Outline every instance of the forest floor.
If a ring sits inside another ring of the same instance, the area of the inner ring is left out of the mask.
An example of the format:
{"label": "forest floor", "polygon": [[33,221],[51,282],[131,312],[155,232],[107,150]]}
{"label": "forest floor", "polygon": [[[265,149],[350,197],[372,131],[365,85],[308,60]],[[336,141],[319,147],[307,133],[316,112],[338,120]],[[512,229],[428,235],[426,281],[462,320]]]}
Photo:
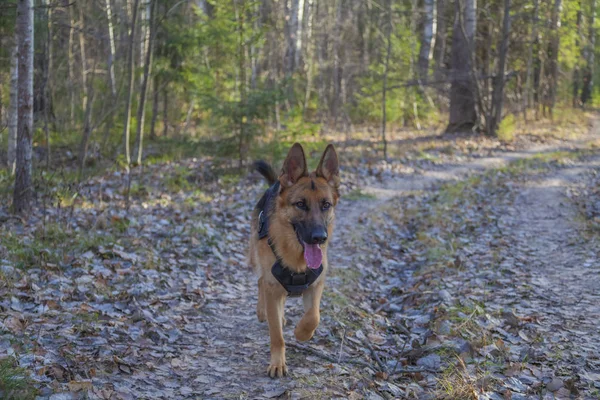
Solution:
{"label": "forest floor", "polygon": [[272,380],[265,375],[269,354],[267,326],[255,318],[256,280],[245,261],[250,212],[266,186],[258,175],[224,175],[215,160],[207,157],[155,164],[136,171],[129,210],[125,210],[124,175],[118,171],[96,176],[75,187],[58,185],[39,196],[39,206],[26,220],[12,216],[2,207],[0,213],[0,398],[79,399],[273,398],[344,399],[438,398],[443,399],[599,399],[600,387],[600,123],[581,129],[567,127],[548,135],[520,135],[511,146],[481,138],[436,136],[399,139],[390,143],[390,162],[369,161],[369,144],[357,139],[337,143],[342,160],[342,199],[336,211],[336,232],[329,252],[331,269],[322,303],[322,322],[310,342],[297,343],[292,331],[302,312],[299,298],[287,301],[285,334],[289,377]]}

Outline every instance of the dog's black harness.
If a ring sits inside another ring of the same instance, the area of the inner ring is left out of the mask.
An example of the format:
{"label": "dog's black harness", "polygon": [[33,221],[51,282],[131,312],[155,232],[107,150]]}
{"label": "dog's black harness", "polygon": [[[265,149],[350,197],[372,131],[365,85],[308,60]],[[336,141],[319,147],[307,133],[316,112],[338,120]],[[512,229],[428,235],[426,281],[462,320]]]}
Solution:
{"label": "dog's black harness", "polygon": [[323,264],[317,270],[307,269],[307,272],[297,273],[292,271],[284,265],[282,260],[277,253],[268,232],[269,228],[269,215],[271,210],[274,206],[274,200],[279,193],[280,183],[278,181],[268,189],[260,200],[256,207],[259,211],[258,220],[258,234],[259,240],[266,238],[271,249],[277,260],[272,267],[271,271],[273,275],[287,291],[290,297],[299,297],[310,285],[316,281],[323,271]]}

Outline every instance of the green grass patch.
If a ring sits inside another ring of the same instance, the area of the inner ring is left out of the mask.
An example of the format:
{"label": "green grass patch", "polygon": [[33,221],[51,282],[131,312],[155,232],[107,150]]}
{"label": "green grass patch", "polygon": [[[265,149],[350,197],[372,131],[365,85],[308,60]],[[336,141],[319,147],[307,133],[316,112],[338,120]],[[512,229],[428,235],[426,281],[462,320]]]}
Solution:
{"label": "green grass patch", "polygon": [[514,136],[516,128],[516,117],[512,114],[508,114],[500,123],[498,127],[497,136],[500,141],[505,142],[511,142],[514,140]]}
{"label": "green grass patch", "polygon": [[3,167],[0,167],[0,198],[7,197],[12,193],[12,189],[14,182],[14,177],[9,174],[7,169]]}
{"label": "green grass patch", "polygon": [[242,175],[238,173],[228,173],[221,175],[219,179],[221,183],[228,186],[233,185],[235,185],[239,183],[242,177]]}
{"label": "green grass patch", "polygon": [[187,158],[198,157],[204,155],[223,156],[226,150],[221,142],[217,141],[213,142],[192,138],[187,139],[177,138],[167,138],[161,137],[147,142],[146,151],[146,156],[144,160],[145,164],[155,164],[176,161]]}
{"label": "green grass patch", "polygon": [[416,156],[418,158],[417,159],[429,161],[433,162],[437,162],[440,161],[440,157],[436,155],[423,150],[419,150]]}
{"label": "green grass patch", "polygon": [[16,267],[23,268],[28,268],[44,264],[51,264],[58,265],[74,255],[83,253],[89,250],[96,250],[101,246],[105,246],[113,242],[115,238],[106,232],[99,234],[91,232],[69,232],[61,225],[53,223],[46,225],[45,229],[39,229],[31,237],[25,237],[6,231],[1,238],[0,255],[5,252],[8,259],[14,262]]}
{"label": "green grass patch", "polygon": [[36,396],[37,391],[34,386],[25,369],[18,367],[17,362],[14,358],[10,357],[0,359],[0,398],[7,400],[33,400]]}
{"label": "green grass patch", "polygon": [[170,175],[165,179],[164,183],[169,192],[191,191],[193,187],[190,181],[190,178],[193,172],[188,168],[184,166],[180,166],[175,169],[174,173]]}
{"label": "green grass patch", "polygon": [[132,197],[142,198],[146,198],[148,197],[150,193],[148,189],[145,185],[136,182],[131,184],[130,193]]}
{"label": "green grass patch", "polygon": [[510,163],[505,167],[490,171],[490,173],[499,172],[505,172],[512,176],[532,174],[544,172],[552,166],[559,166],[564,165],[569,161],[576,161],[590,154],[590,152],[586,150],[575,150],[573,151],[556,151],[545,153],[539,153],[527,158],[517,160]]}
{"label": "green grass patch", "polygon": [[328,144],[328,142],[322,139],[318,139],[297,137],[285,138],[281,139],[276,137],[273,140],[255,145],[250,152],[251,159],[263,159],[270,163],[277,169],[283,162],[289,150],[296,141],[302,144],[306,157],[309,169],[310,170],[316,169],[321,156]]}
{"label": "green grass patch", "polygon": [[356,201],[363,200],[374,199],[377,197],[373,194],[364,192],[360,189],[356,189],[343,196],[346,200]]}
{"label": "green grass patch", "polygon": [[206,204],[212,201],[213,197],[207,194],[203,191],[199,189],[196,189],[189,195],[185,198],[184,202],[188,207],[193,207]]}

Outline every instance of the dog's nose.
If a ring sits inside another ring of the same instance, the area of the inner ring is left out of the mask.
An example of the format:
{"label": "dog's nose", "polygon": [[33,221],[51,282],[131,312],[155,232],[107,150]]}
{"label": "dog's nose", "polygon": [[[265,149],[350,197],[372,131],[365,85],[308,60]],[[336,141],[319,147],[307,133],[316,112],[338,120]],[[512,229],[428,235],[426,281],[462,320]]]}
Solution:
{"label": "dog's nose", "polygon": [[327,232],[324,228],[320,228],[313,231],[311,235],[311,240],[312,244],[324,244],[328,237]]}

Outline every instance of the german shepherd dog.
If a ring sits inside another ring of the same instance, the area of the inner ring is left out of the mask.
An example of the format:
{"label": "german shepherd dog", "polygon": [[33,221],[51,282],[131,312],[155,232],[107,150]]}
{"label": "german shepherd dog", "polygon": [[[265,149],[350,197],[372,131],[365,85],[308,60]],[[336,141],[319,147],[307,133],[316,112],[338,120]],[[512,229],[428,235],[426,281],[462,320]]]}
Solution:
{"label": "german shepherd dog", "polygon": [[333,233],[334,209],[339,199],[339,164],[335,149],[331,144],[327,146],[315,171],[309,174],[303,147],[297,143],[291,147],[278,178],[272,167],[263,161],[256,162],[254,166],[266,179],[271,186],[265,193],[255,208],[253,214],[249,244],[249,263],[258,274],[258,293],[257,316],[260,322],[268,321],[271,355],[267,373],[272,378],[286,376],[287,370],[283,333],[285,300],[290,295],[301,295],[303,299],[304,314],[294,331],[296,339],[303,342],[311,339],[320,321],[320,304],[327,267],[327,244]]}

